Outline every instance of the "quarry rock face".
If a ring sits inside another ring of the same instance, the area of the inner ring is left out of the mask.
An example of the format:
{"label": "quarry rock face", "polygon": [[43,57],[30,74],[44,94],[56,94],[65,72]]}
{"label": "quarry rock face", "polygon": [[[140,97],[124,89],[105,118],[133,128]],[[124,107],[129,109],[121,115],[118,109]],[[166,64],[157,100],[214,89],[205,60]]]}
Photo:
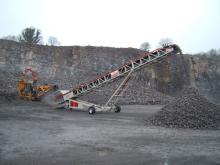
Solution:
{"label": "quarry rock face", "polygon": [[[141,50],[130,48],[112,48],[108,47],[78,46],[70,46],[60,47],[23,44],[11,41],[4,40],[0,40],[0,92],[7,93],[15,93],[17,83],[20,77],[21,72],[27,67],[31,67],[38,72],[39,78],[38,84],[49,83],[57,84],[60,89],[70,89],[82,83],[94,78],[102,73],[108,72],[122,65],[129,60],[136,57]],[[157,62],[150,65],[146,66],[134,73],[127,89],[124,94],[126,94],[120,98],[120,103],[143,104],[163,104],[169,102],[172,98],[174,96],[178,95],[185,86],[192,86],[198,88],[199,91],[212,101],[218,103],[220,102],[220,62],[212,60],[211,58],[205,57],[185,55],[173,55],[162,59]],[[105,100],[109,98],[113,91],[122,80],[122,77],[110,84],[106,84],[104,87],[91,92],[86,95],[82,96],[83,99],[98,102],[105,102]]]}
{"label": "quarry rock face", "polygon": [[214,59],[216,58],[209,58],[205,56],[191,56],[190,60],[191,62],[191,70],[190,74],[191,74],[193,79],[192,84],[193,84],[199,89],[200,93],[202,93],[203,94],[213,102],[217,103],[218,105],[220,102],[220,58]]}

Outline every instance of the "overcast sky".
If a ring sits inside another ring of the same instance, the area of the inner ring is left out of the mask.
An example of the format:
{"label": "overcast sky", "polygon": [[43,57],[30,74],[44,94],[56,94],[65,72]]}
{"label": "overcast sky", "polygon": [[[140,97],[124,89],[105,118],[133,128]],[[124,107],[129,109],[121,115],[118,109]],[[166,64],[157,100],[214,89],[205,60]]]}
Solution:
{"label": "overcast sky", "polygon": [[173,42],[179,45],[185,53],[195,53],[208,50],[212,48],[216,49],[220,48],[220,0],[0,0],[0,37],[11,35],[17,35],[26,27],[32,26],[41,29],[45,44],[50,35],[57,37],[62,45],[79,45],[83,46],[87,45],[100,46],[123,47],[130,47],[139,48],[142,42],[148,41],[151,45],[152,49],[156,48],[161,38],[171,37]]}

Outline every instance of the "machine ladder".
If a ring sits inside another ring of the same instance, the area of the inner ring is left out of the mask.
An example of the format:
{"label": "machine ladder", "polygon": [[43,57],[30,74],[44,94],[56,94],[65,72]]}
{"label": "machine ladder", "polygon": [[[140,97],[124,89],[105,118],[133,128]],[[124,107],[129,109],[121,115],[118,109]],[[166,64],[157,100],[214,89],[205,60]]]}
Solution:
{"label": "machine ladder", "polygon": [[132,75],[133,70],[131,70],[124,79],[118,87],[114,92],[110,98],[109,99],[104,106],[105,107],[112,106],[114,103],[115,105],[118,100],[118,97],[122,96],[124,92],[127,87],[128,83],[131,78],[131,73]]}

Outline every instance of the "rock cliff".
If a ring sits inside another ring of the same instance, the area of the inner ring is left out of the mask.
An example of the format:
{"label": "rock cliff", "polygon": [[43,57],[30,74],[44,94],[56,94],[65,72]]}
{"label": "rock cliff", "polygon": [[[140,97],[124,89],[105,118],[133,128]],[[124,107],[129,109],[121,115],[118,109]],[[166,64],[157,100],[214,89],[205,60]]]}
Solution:
{"label": "rock cliff", "polygon": [[[128,60],[137,56],[140,50],[131,48],[113,48],[109,47],[77,46],[61,46],[59,47],[23,44],[11,41],[4,40],[0,40],[0,91],[3,92],[12,93],[16,92],[16,85],[20,74],[28,65],[38,72],[39,76],[39,83],[52,83],[56,84],[62,89],[69,89],[81,83],[89,80],[104,72],[107,72],[122,65]],[[191,86],[195,87],[209,99],[214,102],[219,103],[220,101],[220,62],[204,56],[193,56],[183,54],[185,55],[177,55],[169,56],[155,63],[145,67],[135,73],[124,96],[120,100],[121,103],[142,104],[163,104],[169,101],[174,96],[178,95],[184,88],[184,87]],[[104,102],[111,94],[113,90],[120,83],[121,79],[120,79],[110,84],[106,84],[103,88],[100,88],[82,97],[84,99],[97,102]]]}

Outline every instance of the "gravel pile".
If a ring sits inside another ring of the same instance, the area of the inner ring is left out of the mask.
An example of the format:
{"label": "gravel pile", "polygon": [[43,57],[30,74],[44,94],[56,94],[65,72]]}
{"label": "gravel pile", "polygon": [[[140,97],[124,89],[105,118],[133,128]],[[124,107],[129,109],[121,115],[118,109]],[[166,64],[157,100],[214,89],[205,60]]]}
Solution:
{"label": "gravel pile", "polygon": [[12,69],[10,67],[8,68],[1,68],[0,66],[0,104],[4,104],[6,102],[10,102],[16,100],[18,100],[17,88],[17,84],[20,77],[20,72]]}
{"label": "gravel pile", "polygon": [[155,90],[156,89],[152,89],[141,87],[139,87],[139,89],[137,88],[139,91],[133,89],[133,88],[126,90],[123,96],[119,101],[120,104],[129,105],[137,104],[142,105],[162,105],[167,104],[172,101],[173,97],[169,96]]}
{"label": "gravel pile", "polygon": [[10,102],[18,99],[18,97],[16,93],[8,93],[4,91],[0,91],[0,104],[3,103],[4,104],[6,102]]}
{"label": "gravel pile", "polygon": [[[157,91],[154,89],[147,88],[146,82],[144,81],[139,81],[137,76],[137,78],[132,79],[128,82],[127,87],[124,92],[123,95],[118,97],[118,102],[115,104],[124,105],[132,105],[136,104],[143,105],[163,105],[168,103],[172,101],[173,97],[169,96]],[[98,104],[105,104],[106,102],[111,96],[123,79],[124,77],[118,79],[111,83],[108,83],[102,87],[95,90],[80,97],[80,99]]]}
{"label": "gravel pile", "polygon": [[161,111],[157,112],[148,122],[151,124],[158,126],[170,127],[181,128],[202,129],[219,129],[220,127],[220,107],[210,102],[205,98],[199,94],[197,90],[193,88],[189,88],[184,91],[183,95],[180,96],[176,98],[170,103],[163,107]]}
{"label": "gravel pile", "polygon": [[17,84],[20,78],[20,76],[21,72],[14,70],[10,68],[9,69],[5,68],[0,68],[0,92],[4,94],[5,96],[5,93],[16,93],[17,91]]}

